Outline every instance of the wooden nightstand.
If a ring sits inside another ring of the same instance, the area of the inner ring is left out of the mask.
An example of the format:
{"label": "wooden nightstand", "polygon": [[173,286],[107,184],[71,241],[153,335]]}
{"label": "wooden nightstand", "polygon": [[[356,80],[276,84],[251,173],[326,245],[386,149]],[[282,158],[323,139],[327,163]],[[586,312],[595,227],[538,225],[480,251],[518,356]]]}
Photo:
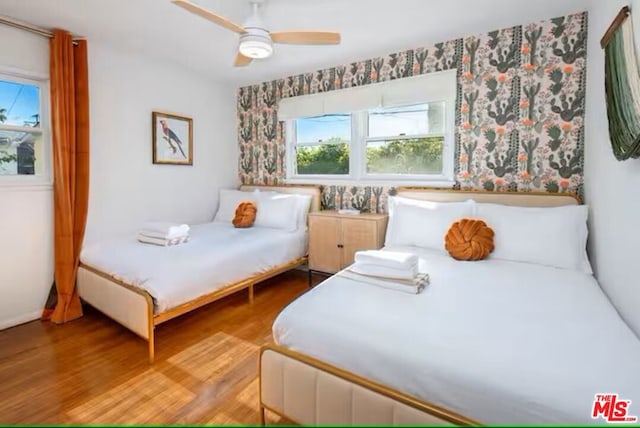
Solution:
{"label": "wooden nightstand", "polygon": [[310,275],[315,272],[329,274],[335,273],[353,263],[355,252],[360,250],[375,249],[381,248],[384,244],[386,230],[388,218],[387,214],[340,214],[335,211],[317,211],[309,214],[309,269]]}

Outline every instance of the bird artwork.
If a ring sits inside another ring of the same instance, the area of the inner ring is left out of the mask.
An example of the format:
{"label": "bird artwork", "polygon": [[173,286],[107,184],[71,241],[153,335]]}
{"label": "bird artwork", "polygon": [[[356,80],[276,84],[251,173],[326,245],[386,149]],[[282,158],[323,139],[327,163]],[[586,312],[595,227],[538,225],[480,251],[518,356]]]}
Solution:
{"label": "bird artwork", "polygon": [[153,156],[153,164],[193,165],[193,121],[190,117],[153,111],[152,114],[152,134]]}
{"label": "bird artwork", "polygon": [[166,120],[163,119],[159,121],[162,127],[163,139],[167,141],[172,150],[175,155],[179,149],[179,151],[186,160],[187,156],[183,149],[183,144],[179,137],[177,136],[175,132],[168,127]]}

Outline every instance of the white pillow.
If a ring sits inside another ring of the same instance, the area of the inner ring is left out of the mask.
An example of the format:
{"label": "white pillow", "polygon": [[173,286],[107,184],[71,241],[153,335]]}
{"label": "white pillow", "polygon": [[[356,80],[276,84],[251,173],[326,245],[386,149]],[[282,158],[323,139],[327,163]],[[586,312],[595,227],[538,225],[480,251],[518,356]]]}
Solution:
{"label": "white pillow", "polygon": [[298,219],[297,223],[300,230],[306,230],[308,222],[308,215],[311,207],[312,199],[312,195],[296,194],[295,196],[298,201]]}
{"label": "white pillow", "polygon": [[443,202],[421,201],[398,197],[389,197],[389,222],[385,242],[385,246],[414,246],[445,251],[444,244],[445,236],[452,223],[462,218],[473,216],[475,202],[471,200],[460,202]]}
{"label": "white pillow", "polygon": [[307,226],[309,210],[310,210],[312,199],[312,195],[298,194],[292,194],[273,191],[256,189],[255,194],[257,201],[260,195],[269,195],[267,196],[279,195],[282,197],[287,197],[296,199],[297,203],[296,208],[296,219],[297,229],[306,230]]}
{"label": "white pillow", "polygon": [[419,206],[429,206],[434,202],[428,201],[408,198],[400,196],[389,196],[387,201],[388,209],[388,213],[389,217],[393,216],[395,210],[395,206],[401,204]]}
{"label": "white pillow", "polygon": [[299,208],[298,201],[300,200],[292,195],[273,192],[257,192],[257,212],[254,226],[259,227],[265,227],[279,229],[291,232],[297,231],[298,226],[298,216]]}
{"label": "white pillow", "polygon": [[494,231],[494,249],[490,256],[492,258],[531,263],[581,271],[589,274],[593,274],[586,251],[587,237],[588,232],[587,225],[588,207],[584,205],[576,205],[557,207],[538,208],[509,206],[497,204],[477,203],[476,208],[476,217],[485,221]]}
{"label": "white pillow", "polygon": [[220,189],[219,194],[219,208],[214,218],[214,222],[232,222],[233,218],[234,218],[236,209],[241,202],[247,201],[256,202],[255,194],[251,192],[227,189]]}

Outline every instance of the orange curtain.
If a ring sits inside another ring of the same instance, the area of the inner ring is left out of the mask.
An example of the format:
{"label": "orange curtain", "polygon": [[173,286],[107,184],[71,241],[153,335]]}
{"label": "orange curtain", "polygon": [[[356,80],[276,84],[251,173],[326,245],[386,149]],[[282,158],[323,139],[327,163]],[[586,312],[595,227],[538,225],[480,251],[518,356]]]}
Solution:
{"label": "orange curtain", "polygon": [[55,249],[55,275],[51,297],[43,312],[42,318],[57,323],[63,323],[82,316],[82,309],[76,286],[76,277],[79,261],[79,256],[85,230],[88,202],[89,174],[89,101],[87,47],[86,41],[80,39],[74,47],[72,36],[67,31],[55,30],[50,46],[51,123],[53,148]]}

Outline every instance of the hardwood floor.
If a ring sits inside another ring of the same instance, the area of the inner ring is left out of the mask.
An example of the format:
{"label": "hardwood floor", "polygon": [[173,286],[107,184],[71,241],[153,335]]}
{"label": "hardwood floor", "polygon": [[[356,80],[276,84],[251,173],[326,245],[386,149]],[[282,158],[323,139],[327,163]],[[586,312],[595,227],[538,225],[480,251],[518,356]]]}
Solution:
{"label": "hardwood floor", "polygon": [[[68,324],[59,326],[36,321],[0,332],[0,424],[255,424],[259,423],[258,404],[258,351],[260,346],[271,341],[271,325],[280,310],[296,297],[308,289],[306,272],[291,271],[256,286],[255,303],[249,306],[246,292],[241,292],[159,326],[156,330],[156,363],[148,365],[146,342],[90,307],[85,307],[85,316]],[[267,423],[291,423],[268,414]]]}

